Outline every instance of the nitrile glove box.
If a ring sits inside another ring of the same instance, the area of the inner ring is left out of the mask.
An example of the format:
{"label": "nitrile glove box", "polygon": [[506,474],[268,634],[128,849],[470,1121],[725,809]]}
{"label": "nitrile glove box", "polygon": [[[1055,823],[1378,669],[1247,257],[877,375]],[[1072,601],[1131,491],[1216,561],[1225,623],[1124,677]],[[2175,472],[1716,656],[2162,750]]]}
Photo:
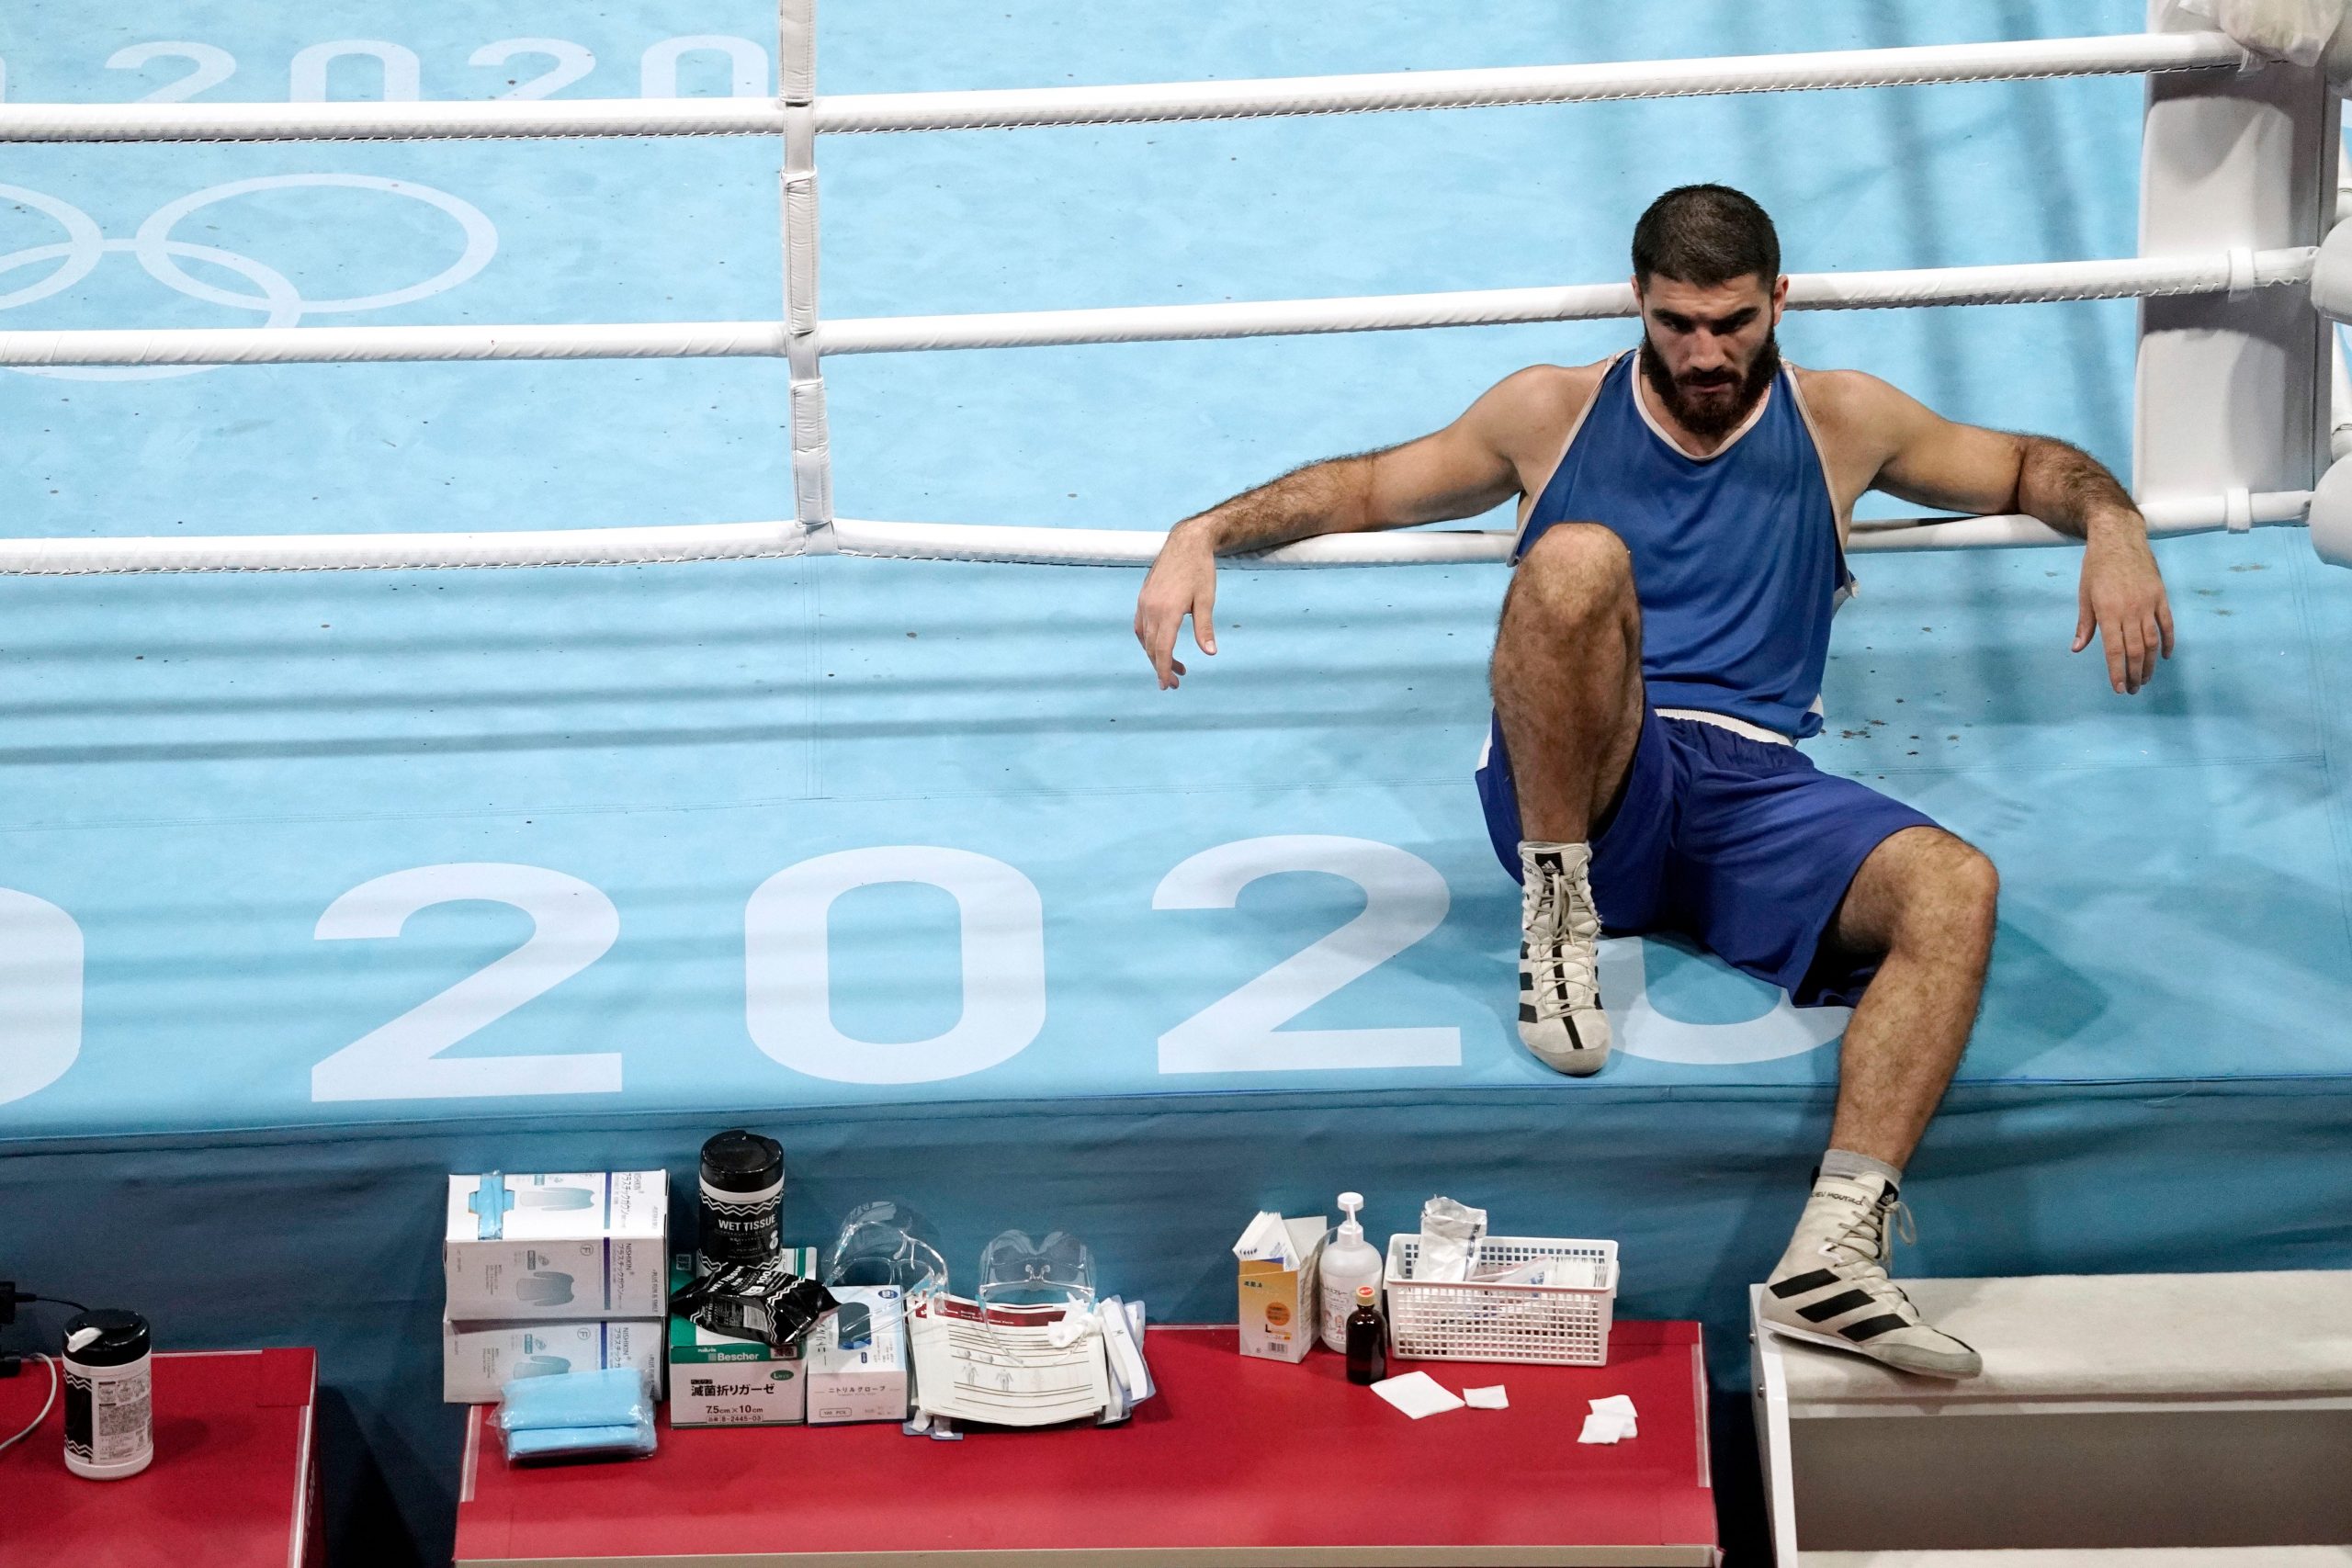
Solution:
{"label": "nitrile glove box", "polygon": [[660,1392],[662,1371],[662,1324],[658,1320],[501,1323],[458,1323],[443,1321],[444,1398],[447,1403],[475,1404],[498,1400],[507,1381],[569,1372],[629,1368],[642,1373],[650,1389]]}
{"label": "nitrile glove box", "polygon": [[[801,1424],[806,1418],[808,1386],[805,1358],[806,1342],[780,1351],[763,1343],[718,1334],[675,1313],[669,1319],[670,1424],[673,1427]],[[804,1278],[813,1277],[817,1266],[815,1248],[785,1248],[786,1265]],[[693,1279],[693,1255],[681,1253],[673,1260],[672,1289],[681,1289]]]}
{"label": "nitrile glove box", "polygon": [[812,1425],[882,1420],[903,1421],[909,1411],[910,1359],[903,1309],[903,1292],[896,1287],[828,1287],[841,1305],[811,1329],[807,1340],[807,1420]]}
{"label": "nitrile glove box", "polygon": [[444,1251],[447,1319],[468,1321],[662,1319],[666,1312],[666,1231],[668,1202],[666,1172],[651,1171],[529,1175],[494,1173],[450,1176]]}

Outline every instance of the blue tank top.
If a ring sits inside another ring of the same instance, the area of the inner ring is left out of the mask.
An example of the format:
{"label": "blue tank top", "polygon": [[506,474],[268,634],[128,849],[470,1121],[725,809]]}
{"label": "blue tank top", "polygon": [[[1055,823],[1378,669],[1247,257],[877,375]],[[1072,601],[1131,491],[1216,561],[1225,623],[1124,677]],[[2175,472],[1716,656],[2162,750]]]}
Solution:
{"label": "blue tank top", "polygon": [[1529,516],[1513,556],[1514,564],[1553,524],[1564,520],[1596,522],[1615,532],[1630,551],[1643,624],[1643,667],[1651,705],[1725,714],[1798,739],[1821,729],[1820,694],[1832,615],[1849,579],[1822,461],[1799,404],[1791,369],[1780,370],[1753,424],[1709,458],[1690,457],[1652,425],[1636,400],[1637,357],[1630,351],[1615,359]]}

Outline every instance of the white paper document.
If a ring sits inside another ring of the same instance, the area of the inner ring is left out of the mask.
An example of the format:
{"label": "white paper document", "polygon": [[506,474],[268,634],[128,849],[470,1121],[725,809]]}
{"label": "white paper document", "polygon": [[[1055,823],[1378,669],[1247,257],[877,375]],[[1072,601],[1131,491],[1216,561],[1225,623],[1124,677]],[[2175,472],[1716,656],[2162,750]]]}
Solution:
{"label": "white paper document", "polygon": [[1484,1387],[1465,1387],[1462,1392],[1462,1397],[1468,1406],[1475,1409],[1501,1410],[1509,1407],[1506,1387],[1502,1384]]}
{"label": "white paper document", "polygon": [[1112,1399],[1102,1333],[1090,1332],[1066,1345],[1054,1345],[1053,1325],[1064,1315],[1063,1307],[992,1308],[985,1320],[977,1303],[943,1294],[931,1297],[909,1316],[916,1378],[916,1404],[935,1416],[1017,1427],[1039,1426],[1098,1416]]}
{"label": "white paper document", "polygon": [[1423,1372],[1418,1371],[1372,1383],[1372,1391],[1398,1410],[1417,1420],[1430,1415],[1462,1408],[1464,1402]]}

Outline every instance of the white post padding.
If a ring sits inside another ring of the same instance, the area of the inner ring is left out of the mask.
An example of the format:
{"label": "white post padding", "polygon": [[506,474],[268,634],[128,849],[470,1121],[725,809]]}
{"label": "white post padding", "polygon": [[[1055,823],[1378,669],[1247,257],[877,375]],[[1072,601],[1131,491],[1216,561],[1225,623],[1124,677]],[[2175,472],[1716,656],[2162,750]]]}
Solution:
{"label": "white post padding", "polygon": [[832,519],[829,423],[820,360],[819,264],[819,204],[816,168],[815,0],[778,0],[778,100],[784,115],[780,203],[783,242],[784,339],[789,371],[789,435],[796,517],[810,529],[827,529]]}
{"label": "white post padding", "polygon": [[[2245,288],[2201,295],[2143,299],[2136,372],[2133,491],[2147,500],[2225,491],[2309,491],[2328,464],[2332,376],[2330,327],[2303,297],[2290,291]],[[2140,250],[2149,257],[2317,245],[2332,220],[2337,176],[2337,99],[2319,68],[2274,62],[2257,73],[2204,72],[2148,77],[2143,153]],[[2211,24],[2169,0],[2149,0],[2152,32],[2190,32]]]}

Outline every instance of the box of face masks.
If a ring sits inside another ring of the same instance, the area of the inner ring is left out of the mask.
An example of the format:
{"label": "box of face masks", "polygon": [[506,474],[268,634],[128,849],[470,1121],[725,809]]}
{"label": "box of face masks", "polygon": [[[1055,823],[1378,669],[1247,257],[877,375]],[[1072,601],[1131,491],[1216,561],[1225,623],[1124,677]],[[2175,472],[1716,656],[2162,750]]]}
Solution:
{"label": "box of face masks", "polygon": [[909,1359],[901,1291],[894,1286],[868,1287],[830,1286],[841,1306],[812,1329],[807,1341],[808,1420],[810,1425],[906,1419],[909,1404]]}
{"label": "box of face masks", "polygon": [[[681,1314],[669,1319],[670,1420],[672,1427],[797,1424],[805,1421],[807,1402],[805,1343],[781,1352],[763,1343],[717,1334]],[[812,1277],[817,1265],[814,1248],[785,1248],[786,1265],[802,1277]],[[674,1292],[692,1280],[693,1256],[680,1253],[673,1261],[672,1286]]]}
{"label": "box of face masks", "polygon": [[662,1324],[658,1320],[637,1320],[527,1323],[454,1323],[445,1318],[443,1325],[444,1401],[469,1404],[496,1401],[506,1382],[514,1379],[628,1367],[637,1369],[658,1393],[662,1377]]}
{"label": "box of face masks", "polygon": [[445,1236],[446,1317],[458,1321],[660,1319],[666,1314],[666,1234],[668,1198],[665,1172],[652,1171],[542,1175],[488,1174],[450,1176]]}

